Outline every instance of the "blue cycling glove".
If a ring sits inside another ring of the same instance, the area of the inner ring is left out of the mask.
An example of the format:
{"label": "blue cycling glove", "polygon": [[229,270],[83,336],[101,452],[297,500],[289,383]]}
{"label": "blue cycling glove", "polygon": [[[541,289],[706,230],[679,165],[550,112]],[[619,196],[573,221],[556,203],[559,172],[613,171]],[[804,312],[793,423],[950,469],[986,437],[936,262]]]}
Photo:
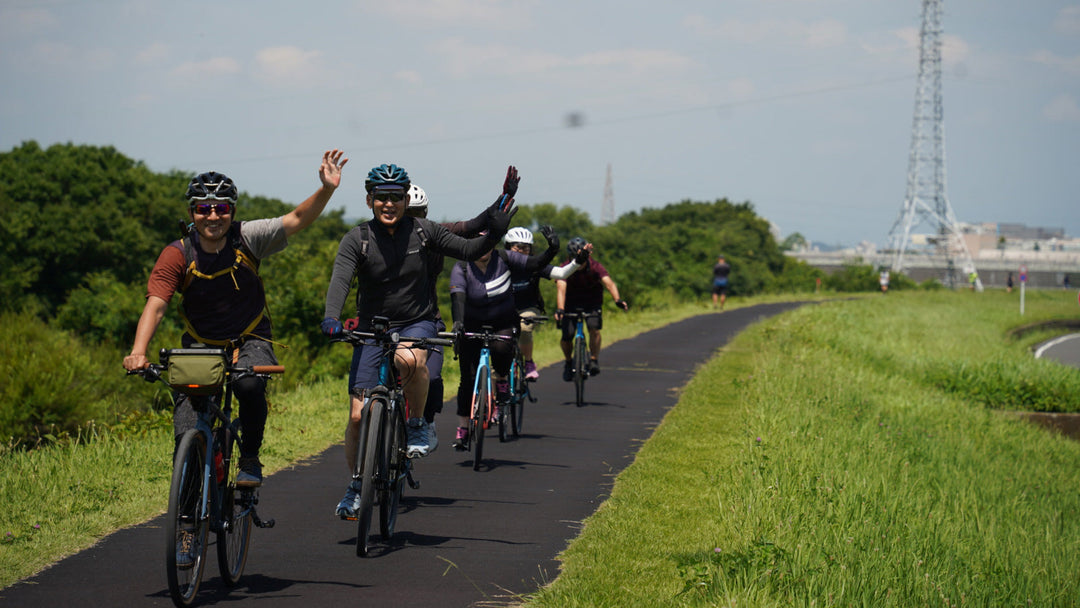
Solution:
{"label": "blue cycling glove", "polygon": [[343,332],[344,328],[341,322],[335,318],[326,318],[320,323],[320,328],[323,334],[327,336],[332,337]]}

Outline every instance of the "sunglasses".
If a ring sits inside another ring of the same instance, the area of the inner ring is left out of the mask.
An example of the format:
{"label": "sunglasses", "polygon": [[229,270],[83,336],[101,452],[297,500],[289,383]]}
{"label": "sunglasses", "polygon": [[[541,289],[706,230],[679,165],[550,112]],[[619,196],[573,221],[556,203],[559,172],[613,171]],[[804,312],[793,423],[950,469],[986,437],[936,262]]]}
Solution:
{"label": "sunglasses", "polygon": [[227,203],[217,203],[213,204],[209,203],[197,203],[190,205],[190,209],[196,214],[205,216],[209,216],[212,212],[216,212],[219,216],[230,215],[234,212],[234,205]]}
{"label": "sunglasses", "polygon": [[374,194],[374,199],[389,202],[401,202],[407,197],[406,193],[399,191],[376,191]]}

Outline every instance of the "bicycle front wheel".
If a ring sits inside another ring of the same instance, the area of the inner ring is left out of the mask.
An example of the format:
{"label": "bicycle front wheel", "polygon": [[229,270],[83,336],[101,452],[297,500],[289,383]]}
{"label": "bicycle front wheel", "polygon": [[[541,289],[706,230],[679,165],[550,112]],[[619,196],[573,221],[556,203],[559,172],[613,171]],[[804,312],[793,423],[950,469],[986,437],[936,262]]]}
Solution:
{"label": "bicycle front wheel", "polygon": [[254,498],[253,489],[241,490],[236,487],[235,480],[238,469],[238,459],[232,456],[238,453],[238,438],[231,432],[227,430],[222,432],[221,455],[230,465],[221,484],[221,522],[222,528],[217,533],[217,551],[219,570],[223,580],[229,586],[237,586],[246,564],[253,523],[251,511]]}
{"label": "bicycle front wheel", "polygon": [[479,383],[478,390],[473,394],[472,414],[470,425],[471,444],[474,450],[474,458],[473,467],[474,471],[479,469],[482,458],[485,429],[491,414],[491,403],[489,369],[485,367],[477,372]]}
{"label": "bicycle front wheel", "polygon": [[389,541],[394,532],[399,506],[408,472],[409,461],[406,455],[407,441],[404,416],[401,410],[405,404],[399,401],[394,409],[388,409],[388,415],[384,416],[383,433],[383,455],[386,467],[379,470],[385,472],[385,481],[380,488],[379,496],[380,512],[380,530],[384,541]]}
{"label": "bicycle front wheel", "polygon": [[200,586],[204,564],[208,532],[208,522],[204,515],[205,468],[207,448],[204,436],[196,430],[189,430],[183,435],[175,455],[165,527],[166,533],[166,567],[169,590],[175,605],[182,607],[191,606]]}
{"label": "bicycle front wheel", "polygon": [[358,529],[356,543],[356,554],[362,557],[369,554],[369,539],[378,472],[382,426],[382,422],[387,404],[383,397],[371,397],[368,406],[368,426],[361,449],[362,460],[358,461],[361,468],[361,480],[360,503],[357,513]]}
{"label": "bicycle front wheel", "polygon": [[575,396],[577,408],[584,405],[584,385],[587,374],[586,367],[588,361],[588,357],[585,343],[583,339],[575,340],[573,357],[574,373]]}

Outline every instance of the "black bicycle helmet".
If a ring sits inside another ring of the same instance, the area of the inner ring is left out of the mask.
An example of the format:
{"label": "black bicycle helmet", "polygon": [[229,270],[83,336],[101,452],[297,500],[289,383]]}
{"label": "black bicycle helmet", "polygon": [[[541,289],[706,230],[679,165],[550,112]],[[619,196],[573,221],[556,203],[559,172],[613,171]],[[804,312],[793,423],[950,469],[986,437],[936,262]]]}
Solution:
{"label": "black bicycle helmet", "polygon": [[407,191],[410,186],[410,180],[406,171],[402,168],[394,164],[382,164],[370,170],[365,183],[365,188],[369,193],[379,187],[399,187]]}
{"label": "black bicycle helmet", "polygon": [[567,245],[567,251],[571,256],[575,256],[586,246],[587,242],[582,237],[578,236],[570,239]]}
{"label": "black bicycle helmet", "polygon": [[239,195],[235,185],[232,180],[223,174],[211,171],[196,175],[189,183],[185,196],[186,200],[199,199],[227,200],[235,204]]}

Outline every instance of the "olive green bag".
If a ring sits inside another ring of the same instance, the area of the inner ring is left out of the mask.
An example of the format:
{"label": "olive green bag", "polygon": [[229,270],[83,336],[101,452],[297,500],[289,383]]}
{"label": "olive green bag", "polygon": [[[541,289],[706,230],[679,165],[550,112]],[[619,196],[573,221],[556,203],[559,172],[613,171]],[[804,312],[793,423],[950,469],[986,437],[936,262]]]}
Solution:
{"label": "olive green bag", "polygon": [[225,383],[227,364],[225,349],[195,348],[188,349],[173,349],[167,352],[167,382],[173,390],[192,395],[210,395],[218,393]]}

